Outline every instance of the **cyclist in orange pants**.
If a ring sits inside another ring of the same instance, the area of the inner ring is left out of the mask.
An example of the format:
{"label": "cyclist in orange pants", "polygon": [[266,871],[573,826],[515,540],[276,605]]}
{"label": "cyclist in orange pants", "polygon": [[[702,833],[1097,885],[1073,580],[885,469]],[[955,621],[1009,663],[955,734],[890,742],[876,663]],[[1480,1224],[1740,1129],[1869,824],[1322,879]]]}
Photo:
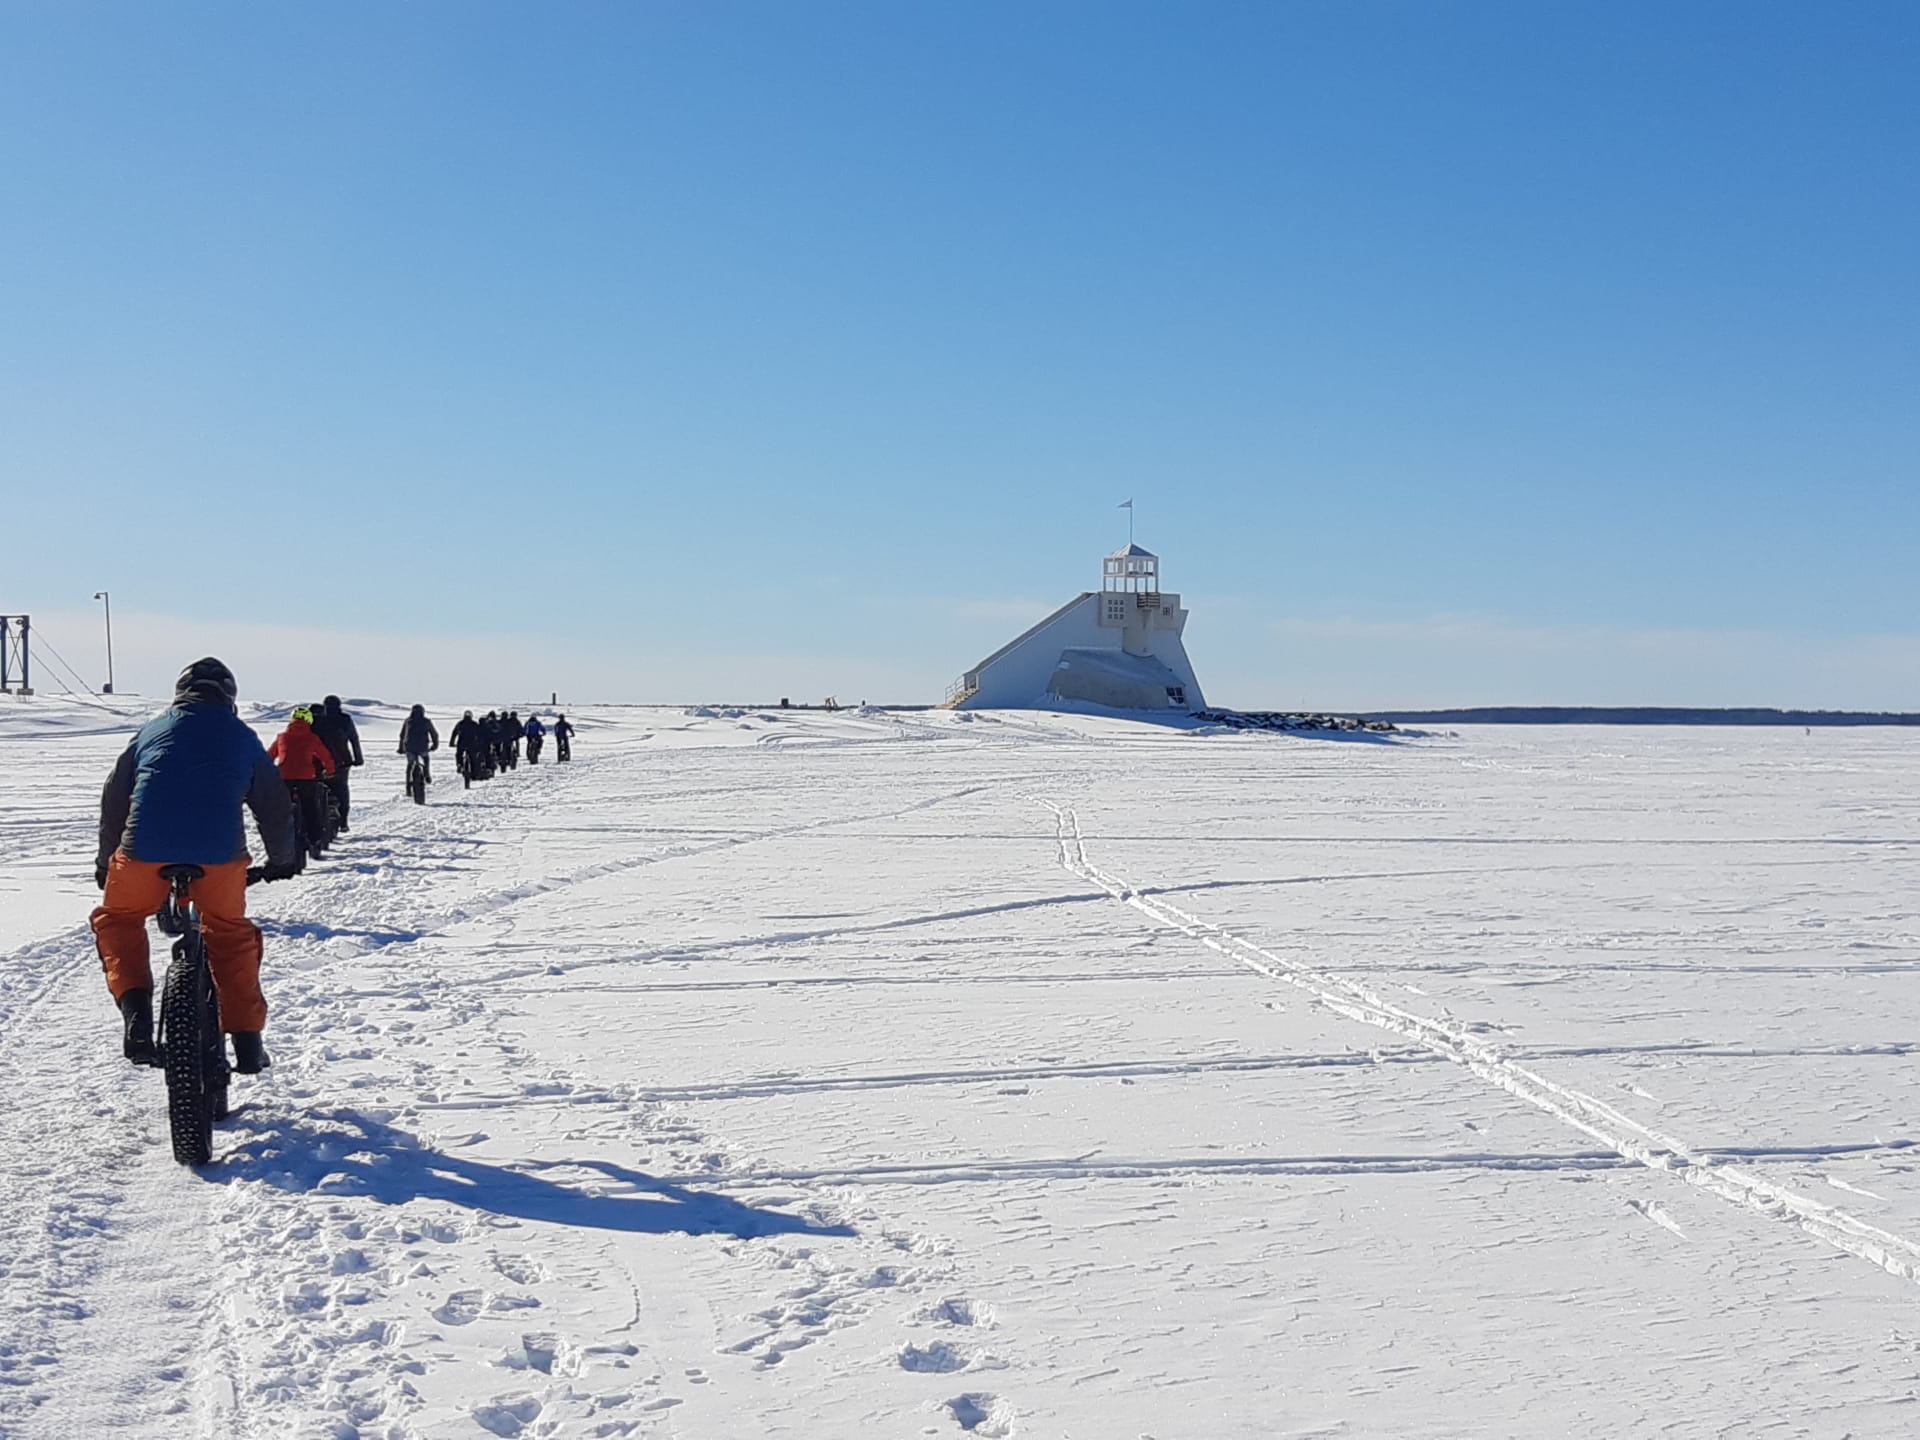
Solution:
{"label": "cyclist in orange pants", "polygon": [[201,913],[208,958],[220,1004],[222,1028],[233,1036],[236,1070],[253,1074],[268,1065],[262,1038],[267,1008],[258,982],[263,938],[244,913],[248,857],[240,806],[251,808],[268,852],[267,878],[281,878],[295,874],[294,835],[288,793],[259,739],[234,711],[237,687],[227,666],[209,657],[187,667],[177,683],[174,706],[142,728],[119,760],[103,791],[96,880],[105,893],[90,919],[109,988],[123,1015],[123,1054],[136,1064],[158,1064],[152,1025],[152,982],[146,920],[163,907],[169,889],[159,872],[164,865],[193,864],[205,870],[190,892]]}

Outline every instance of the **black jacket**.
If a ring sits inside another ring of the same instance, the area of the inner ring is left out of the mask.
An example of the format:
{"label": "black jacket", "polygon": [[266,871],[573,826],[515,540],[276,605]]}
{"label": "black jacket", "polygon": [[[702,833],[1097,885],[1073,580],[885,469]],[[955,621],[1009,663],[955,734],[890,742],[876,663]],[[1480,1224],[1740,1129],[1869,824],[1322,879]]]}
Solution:
{"label": "black jacket", "polygon": [[481,722],[471,717],[464,717],[452,727],[448,740],[456,750],[464,752],[478,749],[484,742]]}
{"label": "black jacket", "polygon": [[326,706],[312,721],[312,729],[327,747],[337,767],[343,768],[364,763],[356,722],[341,708],[335,704]]}
{"label": "black jacket", "polygon": [[410,715],[401,725],[399,749],[405,754],[424,754],[439,747],[438,731],[425,715],[416,716]]}

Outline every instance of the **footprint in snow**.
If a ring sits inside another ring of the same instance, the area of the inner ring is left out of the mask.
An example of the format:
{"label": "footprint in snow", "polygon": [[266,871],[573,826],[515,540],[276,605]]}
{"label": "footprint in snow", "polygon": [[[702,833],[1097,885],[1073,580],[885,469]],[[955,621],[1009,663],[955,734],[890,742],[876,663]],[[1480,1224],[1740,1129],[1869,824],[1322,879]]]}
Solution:
{"label": "footprint in snow", "polygon": [[970,1392],[944,1402],[944,1407],[963,1430],[995,1440],[1014,1435],[1012,1406],[990,1393]]}
{"label": "footprint in snow", "polygon": [[472,1323],[483,1311],[486,1299],[485,1292],[474,1290],[455,1292],[433,1312],[435,1318],[450,1326],[461,1326]]}
{"label": "footprint in snow", "polygon": [[517,1436],[540,1415],[543,1407],[537,1399],[530,1395],[509,1395],[500,1397],[475,1409],[473,1415],[482,1428],[498,1436],[505,1437]]}
{"label": "footprint in snow", "polygon": [[578,1373],[578,1354],[572,1347],[552,1333],[530,1333],[522,1336],[520,1344],[507,1352],[499,1363],[507,1368],[565,1375]]}
{"label": "footprint in snow", "polygon": [[910,1344],[903,1345],[897,1354],[897,1363],[902,1370],[919,1373],[950,1373],[968,1368],[969,1358],[943,1340],[924,1347]]}
{"label": "footprint in snow", "polygon": [[496,1253],[490,1257],[493,1268],[505,1278],[517,1284],[530,1285],[552,1278],[545,1268],[530,1257],[524,1255]]}
{"label": "footprint in snow", "polygon": [[963,1327],[990,1326],[992,1322],[991,1312],[979,1309],[969,1299],[955,1297],[944,1300],[922,1311],[919,1318],[939,1323]]}
{"label": "footprint in snow", "polygon": [[533,1296],[501,1295],[488,1291],[475,1289],[455,1292],[432,1313],[444,1324],[458,1326],[469,1324],[484,1314],[502,1314],[522,1309],[540,1308],[541,1302]]}

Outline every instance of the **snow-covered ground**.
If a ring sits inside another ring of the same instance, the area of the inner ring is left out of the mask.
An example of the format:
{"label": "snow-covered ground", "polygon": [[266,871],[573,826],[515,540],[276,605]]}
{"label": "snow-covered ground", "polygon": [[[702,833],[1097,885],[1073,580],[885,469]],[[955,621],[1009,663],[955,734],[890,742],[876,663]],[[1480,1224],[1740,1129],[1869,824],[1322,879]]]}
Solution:
{"label": "snow-covered ground", "polygon": [[352,832],[329,864],[252,896],[268,938],[273,1072],[247,1082],[202,1174],[169,1159],[157,1075],[126,1068],[85,928],[96,790],[140,707],[0,699],[0,1435],[26,1437],[944,1436],[1055,1437],[1909,1435],[1920,1433],[1920,863],[1920,736],[1901,731],[1488,729],[1394,741],[1176,732],[1084,716],[583,711],[575,765],[522,770],[463,794],[444,765],[425,809],[402,800],[391,710],[373,711]]}

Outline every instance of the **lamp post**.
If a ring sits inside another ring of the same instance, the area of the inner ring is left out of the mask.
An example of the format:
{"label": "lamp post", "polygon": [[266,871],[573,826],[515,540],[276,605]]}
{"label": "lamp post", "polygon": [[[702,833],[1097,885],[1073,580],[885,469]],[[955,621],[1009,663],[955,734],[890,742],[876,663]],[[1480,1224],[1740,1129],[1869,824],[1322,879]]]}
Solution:
{"label": "lamp post", "polygon": [[113,674],[110,591],[95,592],[94,599],[104,602],[105,612],[107,667],[107,680],[102,692],[110,696],[113,692]]}

